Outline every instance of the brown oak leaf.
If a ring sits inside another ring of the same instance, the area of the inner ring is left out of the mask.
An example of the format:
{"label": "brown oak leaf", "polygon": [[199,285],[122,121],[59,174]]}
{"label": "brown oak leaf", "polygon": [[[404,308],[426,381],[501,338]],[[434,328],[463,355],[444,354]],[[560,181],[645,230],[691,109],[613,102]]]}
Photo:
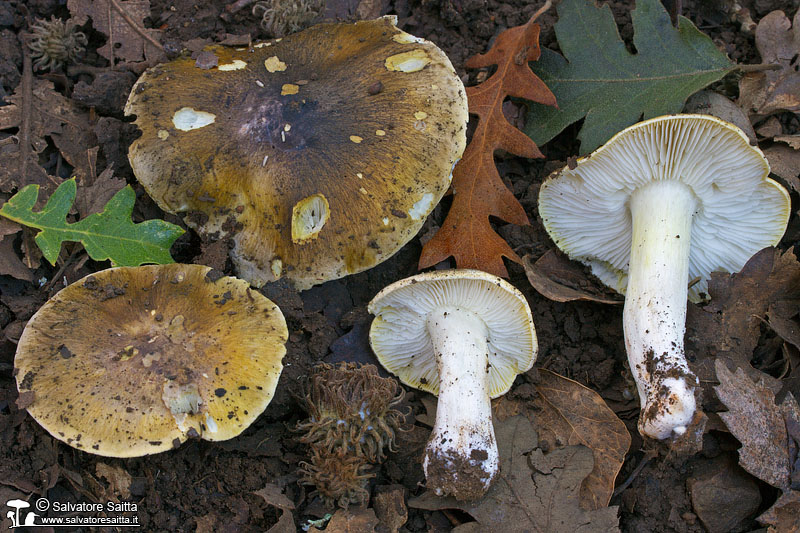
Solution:
{"label": "brown oak leaf", "polygon": [[593,279],[586,274],[587,267],[575,261],[571,261],[566,255],[554,249],[546,251],[534,264],[529,255],[523,256],[522,262],[527,278],[536,291],[547,298],[556,302],[581,301],[591,301],[608,304],[623,304],[624,298],[604,285],[599,280]]}
{"label": "brown oak leaf", "polygon": [[440,497],[429,491],[409,501],[409,506],[428,510],[459,509],[474,517],[481,527],[473,526],[472,531],[501,531],[505,533],[608,532],[619,531],[616,506],[592,510],[583,509],[579,503],[582,482],[593,470],[593,458],[591,450],[581,445],[558,448],[546,454],[537,447],[537,433],[529,419],[523,416],[514,416],[495,425],[500,458],[500,472],[497,480],[481,500],[474,502],[460,502],[451,497]]}
{"label": "brown oak leaf", "polygon": [[145,28],[143,24],[144,19],[150,16],[150,0],[68,0],[67,7],[78,25],[84,25],[90,17],[95,29],[109,37],[106,44],[97,50],[98,54],[106,58],[114,65],[117,60],[136,62],[146,60],[156,62],[163,58],[163,48],[159,42],[160,31]]}
{"label": "brown oak leaf", "polygon": [[756,46],[761,55],[763,62],[781,66],[779,70],[747,73],[740,82],[740,94],[739,105],[752,114],[767,115],[780,111],[800,112],[800,72],[798,68],[800,44],[800,10],[798,10],[791,22],[783,11],[773,11],[761,19],[755,31]]}
{"label": "brown oak leaf", "polygon": [[478,68],[498,65],[495,73],[482,83],[466,89],[470,113],[479,116],[478,124],[461,160],[454,167],[452,184],[453,203],[441,229],[424,245],[419,264],[419,268],[427,268],[453,255],[459,268],[476,268],[501,276],[508,276],[502,256],[520,263],[519,257],[491,227],[489,217],[493,216],[514,224],[527,225],[529,220],[522,206],[502,181],[494,162],[494,153],[499,149],[527,158],[543,157],[535,143],[525,134],[511,125],[503,114],[503,102],[508,97],[520,98],[552,106],[556,105],[555,96],[531,70],[527,62],[539,60],[540,52],[539,42],[540,26],[536,22],[537,12],[526,24],[508,29],[498,35],[494,45],[487,53],[474,56],[467,60],[466,68]]}

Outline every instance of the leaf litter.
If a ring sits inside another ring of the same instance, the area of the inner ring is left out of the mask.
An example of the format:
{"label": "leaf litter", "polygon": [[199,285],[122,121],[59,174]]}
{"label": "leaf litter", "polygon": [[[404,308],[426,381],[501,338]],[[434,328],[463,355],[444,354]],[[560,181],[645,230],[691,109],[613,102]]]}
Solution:
{"label": "leaf litter", "polygon": [[468,68],[479,68],[497,65],[497,70],[479,86],[466,88],[470,114],[478,115],[479,121],[461,160],[454,167],[452,180],[453,202],[444,222],[432,239],[425,243],[419,262],[420,269],[432,266],[453,255],[459,268],[476,268],[503,277],[509,276],[502,257],[520,262],[519,257],[491,226],[489,216],[519,225],[528,225],[528,219],[523,207],[502,181],[494,161],[495,151],[502,150],[528,158],[543,157],[536,144],[509,123],[503,113],[503,102],[508,97],[522,98],[551,106],[555,105],[555,97],[539,78],[534,75],[528,66],[528,62],[538,60],[540,53],[539,41],[540,27],[536,22],[538,15],[548,7],[549,2],[525,24],[505,30],[497,38],[488,53],[471,57],[464,65]]}

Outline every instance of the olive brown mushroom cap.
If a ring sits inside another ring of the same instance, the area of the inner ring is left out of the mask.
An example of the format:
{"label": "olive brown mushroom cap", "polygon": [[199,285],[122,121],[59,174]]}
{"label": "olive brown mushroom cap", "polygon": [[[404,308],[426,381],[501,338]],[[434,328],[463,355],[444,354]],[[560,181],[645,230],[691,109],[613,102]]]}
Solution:
{"label": "olive brown mushroom cap", "polygon": [[134,172],[149,194],[165,211],[187,213],[186,224],[212,237],[235,232],[231,256],[241,277],[257,286],[285,275],[300,289],[367,269],[392,255],[415,235],[449,186],[453,166],[460,157],[466,144],[467,103],[463,86],[446,55],[433,44],[397,29],[394,16],[351,24],[323,24],[289,36],[242,49],[211,45],[204,50],[218,56],[218,66],[201,70],[188,56],[147,70],[133,88],[124,112],[135,115],[143,135],[132,144],[129,157]]}
{"label": "olive brown mushroom cap", "polygon": [[440,387],[439,371],[427,325],[428,316],[437,309],[456,308],[468,310],[478,316],[486,325],[489,362],[488,388],[491,399],[501,396],[509,390],[517,374],[530,370],[535,360],[538,346],[530,309],[524,296],[507,281],[479,270],[458,269],[427,272],[398,281],[381,290],[369,304],[369,311],[376,316],[370,329],[370,343],[381,364],[407,385],[437,395]]}
{"label": "olive brown mushroom cap", "polygon": [[282,313],[271,301],[251,289],[244,280],[218,276],[206,266],[173,264],[169,265],[113,268],[83,278],[57,293],[30,319],[19,341],[15,362],[17,384],[21,393],[33,392],[33,402],[27,409],[34,419],[55,437],[83,451],[113,457],[134,457],[169,450],[194,435],[207,440],[228,440],[243,431],[270,403],[280,374],[288,333]]}
{"label": "olive brown mushroom cap", "polygon": [[697,202],[691,229],[688,280],[700,280],[689,289],[689,299],[697,303],[706,293],[709,274],[715,271],[737,272],[756,251],[778,243],[784,233],[790,213],[790,200],[787,190],[768,177],[769,165],[758,148],[750,145],[746,135],[733,125],[708,115],[674,115],[651,119],[625,129],[589,156],[578,160],[577,166],[557,172],[542,184],[539,196],[539,211],[546,229],[558,246],[572,258],[587,264],[604,283],[623,294],[626,290],[632,235],[632,224],[628,204],[631,193],[649,182],[675,180],[689,186]]}

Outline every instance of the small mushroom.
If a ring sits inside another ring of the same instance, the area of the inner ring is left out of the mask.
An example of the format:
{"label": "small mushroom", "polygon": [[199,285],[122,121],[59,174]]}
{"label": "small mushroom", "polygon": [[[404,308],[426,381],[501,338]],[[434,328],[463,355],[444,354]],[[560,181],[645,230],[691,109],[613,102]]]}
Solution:
{"label": "small mushroom", "polygon": [[694,415],[696,404],[694,392],[698,383],[685,358],[684,341],[687,298],[697,303],[704,298],[709,274],[715,271],[737,272],[756,251],[778,243],[784,233],[790,213],[790,197],[782,186],[768,178],[769,166],[761,151],[750,145],[745,134],[735,126],[708,115],[660,116],[625,129],[589,156],[551,176],[540,188],[539,211],[549,235],[568,256],[590,266],[593,273],[609,286],[626,296],[623,314],[624,334],[629,363],[636,381],[642,407],[639,422],[640,434],[660,440],[685,432]]}
{"label": "small mushroom", "polygon": [[71,284],[46,302],[28,323],[20,339],[15,360],[17,384],[20,392],[33,392],[33,403],[26,409],[53,436],[80,450],[111,457],[133,457],[169,450],[192,436],[214,441],[230,439],[246,429],[271,401],[281,370],[288,333],[284,318],[277,306],[250,287],[244,280],[218,275],[205,266],[172,264],[166,265],[114,268],[95,273]]}
{"label": "small mushroom", "polygon": [[219,58],[217,68],[201,69],[187,56],[147,70],[133,88],[124,112],[135,115],[143,135],[130,146],[129,158],[134,172],[149,194],[166,212],[187,214],[185,223],[202,233],[217,238],[232,234],[231,256],[240,276],[256,286],[286,276],[300,289],[370,268],[394,254],[418,232],[427,216],[449,187],[453,165],[461,156],[466,142],[467,106],[463,85],[445,54],[433,44],[397,29],[395,16],[349,24],[322,24],[271,42],[257,43],[252,48],[206,47]]}
{"label": "small mushroom", "polygon": [[428,486],[440,495],[451,494],[459,500],[476,500],[484,494],[498,474],[499,457],[491,415],[491,399],[507,393],[517,374],[531,369],[537,352],[537,339],[529,307],[523,295],[506,281],[478,270],[446,270],[420,274],[397,282],[381,290],[369,304],[369,311],[376,316],[370,330],[370,343],[381,364],[407,385],[439,396],[435,424],[425,451],[423,462]]}

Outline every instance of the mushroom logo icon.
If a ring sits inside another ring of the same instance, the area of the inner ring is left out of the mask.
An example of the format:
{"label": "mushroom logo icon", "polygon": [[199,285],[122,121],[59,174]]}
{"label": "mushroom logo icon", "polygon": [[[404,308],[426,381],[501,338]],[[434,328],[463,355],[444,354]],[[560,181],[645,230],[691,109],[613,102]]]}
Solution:
{"label": "mushroom logo icon", "polygon": [[32,525],[37,514],[31,512],[27,513],[24,524],[20,522],[20,510],[30,507],[29,503],[23,500],[17,499],[13,499],[6,502],[6,506],[15,509],[7,512],[6,517],[10,519],[11,523],[10,529],[21,527],[25,525]]}

